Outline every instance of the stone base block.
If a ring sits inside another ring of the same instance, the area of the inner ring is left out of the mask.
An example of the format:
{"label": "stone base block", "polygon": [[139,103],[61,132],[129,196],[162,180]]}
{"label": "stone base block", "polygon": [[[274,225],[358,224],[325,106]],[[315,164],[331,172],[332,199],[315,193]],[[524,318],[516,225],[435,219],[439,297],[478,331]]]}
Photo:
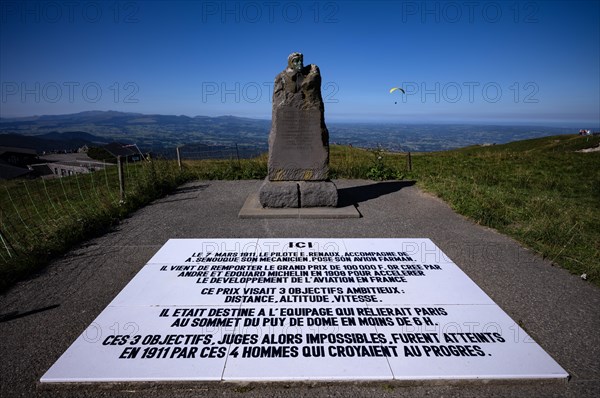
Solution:
{"label": "stone base block", "polygon": [[300,203],[301,207],[336,207],[338,202],[338,194],[336,185],[330,181],[300,181],[298,183],[300,195]]}
{"label": "stone base block", "polygon": [[269,208],[291,208],[326,207],[336,207],[338,200],[337,188],[333,182],[329,181],[271,181],[266,179],[260,187],[258,196],[261,206]]}
{"label": "stone base block", "polygon": [[266,179],[259,189],[259,201],[263,207],[280,208],[288,207],[299,208],[299,200],[298,183],[291,181],[281,181],[273,182]]}

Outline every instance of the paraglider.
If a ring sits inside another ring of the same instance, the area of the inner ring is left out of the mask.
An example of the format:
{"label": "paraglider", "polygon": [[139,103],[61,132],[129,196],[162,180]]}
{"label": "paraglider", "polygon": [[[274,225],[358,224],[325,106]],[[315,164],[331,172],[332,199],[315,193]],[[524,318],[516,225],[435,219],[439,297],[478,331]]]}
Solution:
{"label": "paraglider", "polygon": [[392,88],[391,88],[389,92],[391,93],[397,90],[398,90],[405,94],[405,90],[399,87],[394,87]]}
{"label": "paraglider", "polygon": [[[389,92],[390,94],[394,92],[395,91],[399,91],[403,93],[404,94],[405,94],[405,90],[399,87],[394,87],[389,90]],[[397,102],[394,103],[397,104]]]}

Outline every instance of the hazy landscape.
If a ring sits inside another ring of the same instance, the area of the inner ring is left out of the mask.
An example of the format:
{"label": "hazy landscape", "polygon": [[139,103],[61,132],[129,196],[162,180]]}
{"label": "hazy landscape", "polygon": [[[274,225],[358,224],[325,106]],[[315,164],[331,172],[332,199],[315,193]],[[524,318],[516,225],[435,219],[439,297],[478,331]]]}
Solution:
{"label": "hazy landscape", "polygon": [[[39,151],[72,150],[82,146],[102,145],[113,141],[137,144],[143,151],[157,153],[171,158],[175,154],[174,147],[181,146],[190,153],[197,153],[208,148],[238,147],[243,155],[266,151],[271,120],[252,119],[230,116],[212,117],[200,116],[192,117],[186,116],[128,113],[109,111],[91,111],[65,115],[55,115],[0,119],[0,145],[32,148]],[[497,144],[552,135],[577,133],[576,129],[556,127],[460,124],[396,124],[374,123],[328,123],[331,144],[350,144],[357,147],[370,148],[379,146],[394,151],[428,152],[452,149],[473,145]]]}
{"label": "hazy landscape", "polygon": [[104,1],[0,0],[0,359],[0,397],[166,398],[179,397],[259,398],[268,397],[600,397],[600,53],[600,1],[478,1],[426,0],[278,1],[266,0]]}

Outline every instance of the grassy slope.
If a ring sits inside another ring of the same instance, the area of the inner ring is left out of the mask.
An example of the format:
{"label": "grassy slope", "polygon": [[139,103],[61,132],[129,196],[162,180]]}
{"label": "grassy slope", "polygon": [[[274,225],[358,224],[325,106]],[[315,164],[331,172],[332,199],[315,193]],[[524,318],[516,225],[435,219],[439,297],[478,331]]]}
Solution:
{"label": "grassy slope", "polygon": [[447,152],[421,154],[414,157],[414,177],[422,188],[436,194],[447,202],[458,212],[480,223],[513,237],[555,263],[578,275],[587,274],[587,279],[600,286],[600,152],[580,153],[574,151],[599,145],[600,137],[555,136],[487,147],[473,147]]}

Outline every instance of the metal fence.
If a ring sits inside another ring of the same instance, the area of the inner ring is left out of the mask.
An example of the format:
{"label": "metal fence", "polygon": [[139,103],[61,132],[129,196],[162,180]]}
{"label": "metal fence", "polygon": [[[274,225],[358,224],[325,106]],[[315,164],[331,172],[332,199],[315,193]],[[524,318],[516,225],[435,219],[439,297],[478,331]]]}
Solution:
{"label": "metal fence", "polygon": [[73,237],[101,221],[113,219],[132,205],[131,201],[140,201],[140,196],[151,195],[153,191],[170,182],[176,183],[180,171],[175,161],[145,161],[134,163],[122,162],[121,174],[117,165],[84,174],[75,174],[59,178],[0,181],[0,267],[4,267],[16,257],[46,247],[55,247],[62,242],[72,241]]}

